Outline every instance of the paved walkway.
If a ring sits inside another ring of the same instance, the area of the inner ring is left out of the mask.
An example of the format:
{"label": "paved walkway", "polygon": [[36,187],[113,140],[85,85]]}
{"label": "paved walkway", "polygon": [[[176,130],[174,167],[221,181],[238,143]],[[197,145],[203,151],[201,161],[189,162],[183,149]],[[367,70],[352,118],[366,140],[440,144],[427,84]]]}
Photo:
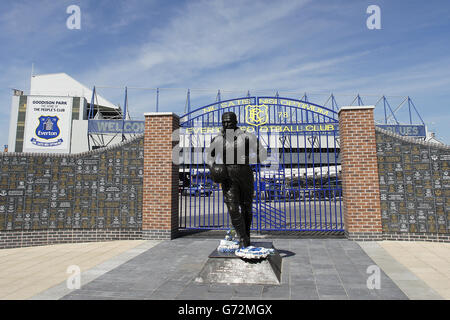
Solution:
{"label": "paved walkway", "polygon": [[381,247],[388,253],[407,268],[420,279],[433,289],[446,300],[450,300],[450,244],[426,242],[405,242],[385,241],[380,243]]}
{"label": "paved walkway", "polygon": [[[208,299],[368,299],[449,299],[450,277],[449,272],[450,244],[418,242],[354,242],[343,239],[274,239],[274,244],[283,257],[281,285],[237,285],[196,283],[195,279],[207,260],[207,255],[219,244],[217,239],[182,238],[171,241],[120,241],[104,243],[70,244],[28,248],[0,250],[0,299],[191,299],[195,300]],[[81,290],[69,290],[66,281],[69,276],[66,268],[71,265],[78,265],[81,269]],[[376,265],[380,266],[380,289],[368,289],[367,282],[370,275],[368,269]]]}
{"label": "paved walkway", "polygon": [[146,243],[145,241],[116,241],[112,242],[105,242],[74,244],[63,244],[48,246],[8,249],[0,249],[0,299],[15,299],[19,300],[28,299],[39,293],[44,291],[61,283],[65,283],[70,274],[67,273],[69,266],[78,266],[81,272],[87,271],[98,265],[118,256],[123,253],[133,254],[133,248]]}

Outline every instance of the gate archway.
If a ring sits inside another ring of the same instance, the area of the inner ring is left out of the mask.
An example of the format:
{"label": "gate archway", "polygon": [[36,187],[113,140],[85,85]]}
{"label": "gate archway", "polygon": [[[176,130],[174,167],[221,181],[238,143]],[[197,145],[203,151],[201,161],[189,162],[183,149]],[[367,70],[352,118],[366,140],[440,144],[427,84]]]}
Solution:
{"label": "gate archway", "polygon": [[245,97],[216,102],[188,113],[180,118],[180,194],[179,229],[230,229],[231,224],[219,185],[212,182],[205,161],[205,152],[212,138],[219,133],[221,126],[221,117],[224,112],[232,111],[238,116],[238,125],[242,130],[254,133],[268,151],[269,157],[265,163],[252,166],[255,179],[255,193],[254,197],[252,230],[263,231],[343,231],[342,202],[342,187],[340,177],[340,159],[338,114],[334,111],[313,103],[289,98],[275,97]]}

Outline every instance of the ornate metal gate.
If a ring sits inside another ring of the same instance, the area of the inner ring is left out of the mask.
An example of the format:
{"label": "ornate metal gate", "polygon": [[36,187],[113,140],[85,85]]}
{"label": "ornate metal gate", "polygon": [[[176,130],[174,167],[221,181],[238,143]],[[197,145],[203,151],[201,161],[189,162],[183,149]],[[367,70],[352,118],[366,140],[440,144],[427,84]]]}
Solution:
{"label": "ornate metal gate", "polygon": [[252,165],[255,181],[252,230],[264,231],[268,230],[305,231],[344,231],[341,206],[342,189],[340,177],[341,168],[339,155],[338,122],[337,112],[310,102],[280,97],[245,97],[236,99],[220,101],[185,114],[180,120],[180,198],[179,227],[186,229],[229,229],[231,225],[219,184],[212,183],[205,161],[205,152],[212,138],[220,132],[222,113],[231,111],[237,114],[238,125],[242,130],[254,133],[266,148],[269,156],[267,161],[262,164]]}

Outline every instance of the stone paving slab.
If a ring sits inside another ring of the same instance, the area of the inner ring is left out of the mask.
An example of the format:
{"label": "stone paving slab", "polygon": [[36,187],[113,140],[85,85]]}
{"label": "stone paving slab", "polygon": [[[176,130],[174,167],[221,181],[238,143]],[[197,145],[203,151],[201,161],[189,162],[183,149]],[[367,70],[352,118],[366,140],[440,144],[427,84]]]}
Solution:
{"label": "stone paving slab", "polygon": [[[85,286],[90,282],[109,271],[116,268],[125,262],[133,258],[146,251],[160,242],[161,241],[133,241],[128,244],[117,241],[116,242],[106,243],[92,243],[91,246],[100,247],[104,248],[111,245],[119,246],[120,250],[116,251],[116,255],[111,255],[108,260],[97,260],[98,258],[91,254],[90,258],[91,268],[83,268],[81,275],[81,286]],[[58,278],[60,283],[44,291],[42,291],[30,297],[31,300],[56,300],[72,292],[72,290],[67,288],[66,281],[62,281]],[[83,244],[78,244],[78,250],[82,253]],[[61,275],[67,280],[68,274]],[[91,253],[95,254],[98,249]]]}
{"label": "stone paving slab", "polygon": [[[47,246],[7,249],[0,250],[0,299],[7,300],[19,300],[28,299],[43,291],[62,283],[65,288],[68,275],[67,270],[69,266],[78,266],[82,272],[90,269],[102,263],[108,264],[109,259],[121,254],[131,255],[137,246],[146,243],[146,241],[139,240],[125,241],[117,241],[51,245]],[[60,294],[55,296],[60,298],[62,294],[66,294],[71,291],[60,291]],[[85,281],[89,279],[89,273],[84,279]]]}
{"label": "stone paving slab", "polygon": [[64,296],[62,300],[97,299],[110,299],[219,300],[241,299],[260,300],[289,299],[293,300],[362,299],[370,300],[389,299],[408,299],[407,295],[399,288],[383,270],[379,273],[382,285],[380,289],[368,289],[367,284],[368,277],[367,268],[376,264],[357,243],[343,239],[273,239],[274,245],[280,252],[283,259],[281,285],[206,284],[194,282],[208,258],[208,254],[218,246],[218,239],[181,238],[170,241],[164,241],[84,285],[79,290],[75,290]]}
{"label": "stone paving slab", "polygon": [[403,291],[410,299],[419,300],[439,300],[443,299],[450,300],[450,244],[446,243],[418,242],[390,241],[359,243],[365,251],[389,276]]}

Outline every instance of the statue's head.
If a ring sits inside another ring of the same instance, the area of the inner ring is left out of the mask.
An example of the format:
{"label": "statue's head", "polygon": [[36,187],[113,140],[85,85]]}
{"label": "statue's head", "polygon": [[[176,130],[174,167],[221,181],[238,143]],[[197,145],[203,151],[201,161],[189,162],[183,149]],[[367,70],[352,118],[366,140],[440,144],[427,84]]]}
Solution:
{"label": "statue's head", "polygon": [[222,123],[223,129],[227,130],[228,129],[236,129],[237,127],[237,117],[235,113],[233,112],[227,112],[222,115]]}

